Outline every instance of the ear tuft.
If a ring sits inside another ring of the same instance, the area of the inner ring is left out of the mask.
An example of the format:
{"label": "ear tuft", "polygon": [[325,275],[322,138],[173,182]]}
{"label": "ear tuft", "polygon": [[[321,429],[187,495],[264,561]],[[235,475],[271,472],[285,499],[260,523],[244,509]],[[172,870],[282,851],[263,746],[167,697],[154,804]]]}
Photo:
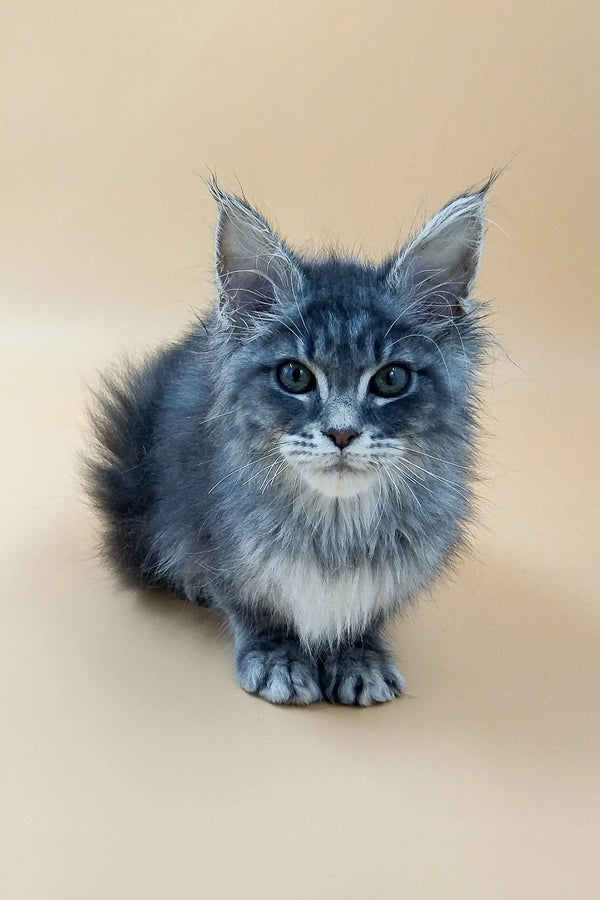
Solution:
{"label": "ear tuft", "polygon": [[491,178],[483,187],[475,192],[461,195],[443,207],[401,251],[391,267],[389,279],[395,288],[412,289],[423,296],[424,307],[430,311],[433,317],[447,318],[448,314],[456,318],[465,312],[467,299],[479,270],[485,226],[484,203],[486,193],[492,182]]}
{"label": "ear tuft", "polygon": [[263,217],[258,214],[244,199],[223,191],[214,179],[210,186],[218,208],[218,218],[216,232],[216,270],[221,307],[226,316],[238,324],[247,325],[262,312],[269,310],[279,301],[293,293],[297,288],[300,275],[291,255]]}

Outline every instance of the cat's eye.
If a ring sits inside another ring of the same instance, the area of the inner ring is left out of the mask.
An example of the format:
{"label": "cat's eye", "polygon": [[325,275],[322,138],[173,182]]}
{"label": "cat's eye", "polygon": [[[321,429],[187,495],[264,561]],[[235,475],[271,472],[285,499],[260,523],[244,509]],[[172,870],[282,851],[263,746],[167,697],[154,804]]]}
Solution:
{"label": "cat's eye", "polygon": [[316,388],[316,380],[314,374],[305,366],[301,363],[295,360],[287,360],[279,365],[276,370],[277,378],[281,387],[289,393],[298,394],[308,393]]}
{"label": "cat's eye", "polygon": [[380,397],[387,398],[397,397],[404,393],[411,384],[412,374],[410,370],[401,364],[395,363],[391,363],[381,368],[371,379],[369,383],[369,388],[372,393]]}

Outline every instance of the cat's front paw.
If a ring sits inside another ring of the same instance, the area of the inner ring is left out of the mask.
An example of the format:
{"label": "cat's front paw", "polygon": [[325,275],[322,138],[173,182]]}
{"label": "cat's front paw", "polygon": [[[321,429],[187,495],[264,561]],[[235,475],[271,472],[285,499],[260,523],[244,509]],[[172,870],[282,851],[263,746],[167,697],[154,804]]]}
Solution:
{"label": "cat's front paw", "polygon": [[367,706],[392,700],[403,692],[404,679],[389,654],[384,650],[351,647],[340,649],[329,654],[320,661],[320,681],[324,696],[329,702],[350,705]]}
{"label": "cat's front paw", "polygon": [[323,697],[319,683],[316,663],[304,656],[298,646],[292,641],[276,642],[262,642],[244,647],[238,654],[237,663],[237,672],[239,681],[244,690],[257,695],[275,704],[285,704],[306,705],[320,701]]}

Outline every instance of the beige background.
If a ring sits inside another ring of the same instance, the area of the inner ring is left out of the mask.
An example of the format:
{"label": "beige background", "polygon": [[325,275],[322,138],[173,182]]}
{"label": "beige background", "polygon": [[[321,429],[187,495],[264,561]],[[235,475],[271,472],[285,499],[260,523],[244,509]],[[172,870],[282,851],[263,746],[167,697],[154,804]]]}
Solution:
{"label": "beige background", "polygon": [[[5,0],[0,9],[1,173],[2,555],[0,889],[1,898],[318,898],[597,898],[600,893],[600,604],[598,593],[599,106],[600,8],[596,2],[385,2],[141,0]],[[123,349],[142,349],[176,335],[211,296],[212,205],[202,179],[214,168],[227,187],[243,187],[300,247],[334,239],[376,255],[390,248],[413,222],[507,161],[510,165],[494,190],[479,294],[493,301],[494,325],[503,347],[492,370],[482,512],[474,556],[391,631],[409,691],[402,701],[366,711],[320,706],[306,710],[277,709],[244,694],[236,685],[228,639],[211,616],[167,597],[124,591],[94,557],[95,524],[77,488],[76,456],[83,446],[87,386]]]}

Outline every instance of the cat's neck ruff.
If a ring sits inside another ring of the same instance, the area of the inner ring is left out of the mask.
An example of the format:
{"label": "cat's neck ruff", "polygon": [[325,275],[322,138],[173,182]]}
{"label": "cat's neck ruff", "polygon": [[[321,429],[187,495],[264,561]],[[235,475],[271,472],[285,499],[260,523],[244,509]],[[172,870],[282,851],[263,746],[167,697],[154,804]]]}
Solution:
{"label": "cat's neck ruff", "polygon": [[385,553],[376,554],[376,549],[390,523],[389,497],[383,486],[348,497],[328,497],[302,484],[280,524],[280,540],[267,546],[264,541],[249,538],[243,550],[247,575],[244,591],[249,602],[262,604],[266,599],[276,613],[292,623],[301,640],[309,647],[324,641],[333,643],[359,633],[378,616],[390,614],[415,586],[411,561],[399,562],[407,549],[398,543],[394,554],[388,540]]}
{"label": "cat's neck ruff", "polygon": [[302,485],[294,496],[292,503],[293,513],[299,522],[303,521],[317,533],[322,530],[335,531],[341,542],[347,537],[356,536],[358,532],[363,537],[369,534],[375,535],[378,518],[381,511],[381,505],[387,501],[387,492],[384,485],[349,495],[334,496],[325,494],[313,488]]}

